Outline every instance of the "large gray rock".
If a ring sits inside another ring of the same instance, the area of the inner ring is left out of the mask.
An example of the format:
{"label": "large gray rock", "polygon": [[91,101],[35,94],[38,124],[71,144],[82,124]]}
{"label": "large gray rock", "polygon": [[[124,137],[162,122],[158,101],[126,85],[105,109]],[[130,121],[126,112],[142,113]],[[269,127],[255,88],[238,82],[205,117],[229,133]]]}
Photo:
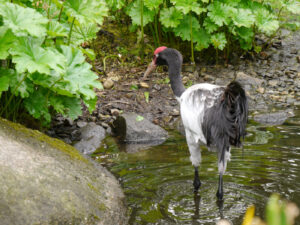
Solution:
{"label": "large gray rock", "polygon": [[237,73],[236,80],[237,81],[243,85],[247,91],[252,90],[254,88],[256,89],[260,87],[264,82],[264,80],[250,76],[246,74],[245,73],[240,71],[240,72]]}
{"label": "large gray rock", "polygon": [[162,128],[152,123],[146,118],[142,117],[135,113],[123,113],[114,121],[113,126],[113,132],[123,141],[127,143],[144,143],[151,144],[149,143],[158,144],[162,143],[168,138],[168,133]]}
{"label": "large gray rock", "polygon": [[288,118],[294,116],[294,114],[292,111],[286,110],[287,111],[282,111],[266,113],[255,115],[253,119],[257,122],[268,125],[280,125],[284,123]]}
{"label": "large gray rock", "polygon": [[91,154],[96,151],[96,149],[100,147],[102,140],[105,138],[106,132],[104,128],[92,122],[90,123],[88,123],[84,126],[80,128],[81,136],[81,140],[74,145],[74,147],[80,151],[85,154]]}
{"label": "large gray rock", "polygon": [[1,225],[28,224],[95,224],[108,225],[127,224],[126,210],[124,203],[124,195],[116,179],[104,168],[99,165],[94,164],[86,158],[81,155],[76,149],[59,140],[51,138],[37,131],[30,130],[20,125],[12,123],[0,118],[0,217]]}

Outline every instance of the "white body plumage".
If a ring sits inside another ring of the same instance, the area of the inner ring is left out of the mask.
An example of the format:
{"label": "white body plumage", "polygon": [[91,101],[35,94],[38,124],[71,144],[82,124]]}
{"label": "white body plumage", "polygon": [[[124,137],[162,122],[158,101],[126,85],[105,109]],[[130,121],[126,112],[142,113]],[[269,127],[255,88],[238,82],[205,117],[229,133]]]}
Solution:
{"label": "white body plumage", "polygon": [[[185,90],[179,98],[176,99],[179,101],[182,121],[185,129],[187,143],[189,148],[190,154],[190,159],[192,163],[195,167],[199,166],[201,161],[201,152],[200,145],[206,145],[206,138],[203,132],[202,127],[204,116],[208,109],[214,106],[218,102],[220,97],[223,95],[225,88],[215,85],[207,83],[201,83],[192,86]],[[219,172],[223,174],[226,169],[226,163],[230,158],[230,150],[225,153],[225,162],[224,166],[220,164],[219,167]]]}

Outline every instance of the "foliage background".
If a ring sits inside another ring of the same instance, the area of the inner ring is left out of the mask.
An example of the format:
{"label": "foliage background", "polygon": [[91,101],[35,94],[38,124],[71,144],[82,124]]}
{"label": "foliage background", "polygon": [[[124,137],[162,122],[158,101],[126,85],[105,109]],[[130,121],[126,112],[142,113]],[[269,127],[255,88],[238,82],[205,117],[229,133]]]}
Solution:
{"label": "foliage background", "polygon": [[[155,46],[149,45],[152,51],[161,44],[180,49],[185,47],[190,49],[191,62],[195,61],[193,52],[200,52],[206,49],[213,49],[215,53],[216,63],[221,50],[228,59],[231,53],[237,51],[260,52],[264,46],[258,46],[254,38],[258,35],[266,37],[270,43],[282,25],[295,29],[300,28],[299,21],[290,19],[286,15],[300,15],[300,4],[299,0],[194,0],[48,0],[0,0],[0,99],[0,115],[13,120],[19,120],[29,114],[46,125],[50,123],[52,116],[58,113],[75,120],[82,112],[83,103],[91,113],[95,108],[97,101],[96,89],[103,88],[95,71],[99,72],[92,66],[94,61],[102,57],[105,72],[105,59],[119,56],[103,54],[92,44],[104,21],[123,27],[125,22],[131,32],[137,33],[134,53],[139,55],[142,63],[145,55],[145,36],[152,37]],[[127,54],[127,49],[118,46],[117,50],[123,54]]]}

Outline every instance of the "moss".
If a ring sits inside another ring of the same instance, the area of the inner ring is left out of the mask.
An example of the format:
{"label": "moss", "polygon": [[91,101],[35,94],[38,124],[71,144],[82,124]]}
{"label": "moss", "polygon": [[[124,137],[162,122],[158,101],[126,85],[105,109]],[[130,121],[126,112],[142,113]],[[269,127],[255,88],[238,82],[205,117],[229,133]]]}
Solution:
{"label": "moss", "polygon": [[79,160],[88,163],[88,160],[84,157],[73,147],[67,144],[60,140],[53,138],[50,137],[36,130],[32,130],[27,128],[22,125],[8,121],[8,120],[1,118],[0,119],[0,126],[5,127],[5,130],[11,134],[12,134],[16,132],[27,138],[29,138],[36,139],[49,145],[52,147],[57,149],[68,154],[71,158]]}

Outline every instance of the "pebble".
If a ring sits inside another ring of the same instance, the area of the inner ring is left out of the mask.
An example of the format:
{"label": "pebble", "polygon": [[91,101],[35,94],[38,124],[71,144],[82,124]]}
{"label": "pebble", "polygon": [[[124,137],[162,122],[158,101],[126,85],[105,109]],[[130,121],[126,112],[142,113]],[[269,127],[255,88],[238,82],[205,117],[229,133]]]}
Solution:
{"label": "pebble", "polygon": [[149,88],[149,85],[145,82],[140,82],[140,87],[145,88]]}
{"label": "pebble", "polygon": [[256,91],[261,94],[264,94],[265,90],[263,87],[259,87]]}
{"label": "pebble", "polygon": [[271,80],[269,80],[268,83],[270,86],[274,87],[278,85],[279,81],[275,79]]}
{"label": "pebble", "polygon": [[114,83],[112,79],[109,78],[105,80],[103,84],[104,88],[107,89],[111,89],[114,85]]}

